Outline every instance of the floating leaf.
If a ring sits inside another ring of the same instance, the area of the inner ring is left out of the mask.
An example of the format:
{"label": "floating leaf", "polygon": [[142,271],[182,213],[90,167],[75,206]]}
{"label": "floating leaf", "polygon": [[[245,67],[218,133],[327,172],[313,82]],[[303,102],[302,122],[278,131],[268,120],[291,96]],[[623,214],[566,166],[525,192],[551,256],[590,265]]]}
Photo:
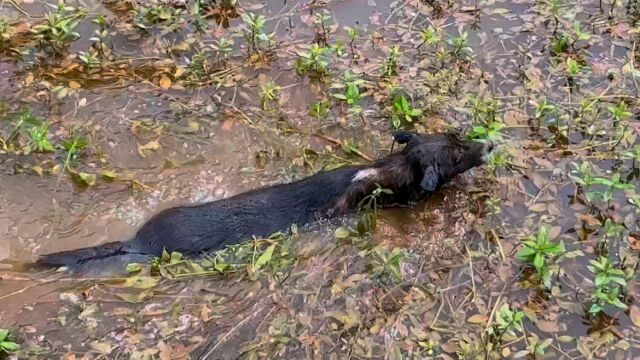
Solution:
{"label": "floating leaf", "polygon": [[344,227],[340,227],[335,230],[334,235],[336,238],[341,239],[349,237],[350,233],[349,230]]}
{"label": "floating leaf", "polygon": [[132,273],[139,272],[142,270],[142,265],[138,263],[131,263],[126,265],[126,270],[128,273]]}
{"label": "floating leaf", "polygon": [[170,79],[165,75],[163,75],[160,80],[159,83],[160,87],[165,90],[169,89],[170,88],[172,83]]}
{"label": "floating leaf", "polygon": [[160,148],[160,144],[158,140],[153,140],[146,143],[148,144],[142,145],[138,145],[138,152],[142,157],[146,158],[146,152],[149,151],[154,151],[159,149]]}
{"label": "floating leaf", "polygon": [[629,316],[631,320],[636,327],[640,328],[640,309],[637,305],[632,305],[629,312]]}
{"label": "floating leaf", "polygon": [[123,293],[116,293],[115,295],[121,299],[129,303],[140,303],[144,301],[147,297],[149,293],[143,292],[137,294]]}
{"label": "floating leaf", "polygon": [[483,325],[487,323],[489,319],[486,315],[480,314],[475,314],[477,315],[473,315],[467,319],[467,322],[474,324],[476,324]]}

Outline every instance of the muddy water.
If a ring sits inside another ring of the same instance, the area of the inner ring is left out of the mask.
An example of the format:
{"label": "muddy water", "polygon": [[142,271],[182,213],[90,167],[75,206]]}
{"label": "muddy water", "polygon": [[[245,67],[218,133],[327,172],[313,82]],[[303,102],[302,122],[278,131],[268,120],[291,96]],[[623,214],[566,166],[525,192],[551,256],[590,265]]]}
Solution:
{"label": "muddy water", "polygon": [[[40,254],[129,238],[146,218],[168,206],[214,200],[264,185],[289,181],[316,171],[298,165],[300,154],[305,147],[321,152],[329,145],[326,141],[273,130],[290,127],[324,131],[336,137],[357,139],[363,151],[373,156],[386,154],[388,120],[381,116],[369,116],[362,130],[360,120],[341,115],[323,125],[304,115],[310,103],[323,97],[317,85],[293,72],[293,44],[310,44],[314,37],[310,15],[316,2],[271,1],[242,3],[245,7],[264,15],[286,53],[267,69],[242,69],[238,85],[230,88],[172,89],[165,91],[145,81],[93,82],[76,95],[50,103],[36,91],[23,90],[33,64],[0,61],[0,98],[15,114],[20,106],[28,106],[34,113],[62,126],[53,136],[60,140],[67,130],[78,126],[90,141],[92,150],[82,166],[89,172],[106,169],[118,174],[118,182],[100,181],[90,189],[80,189],[60,173],[37,175],[32,167],[53,160],[43,156],[0,155],[0,260],[29,262]],[[532,150],[520,145],[540,140],[540,134],[528,128],[529,95],[522,87],[524,72],[535,88],[550,86],[562,102],[566,92],[564,77],[550,63],[547,46],[548,29],[538,1],[489,1],[478,10],[473,1],[441,18],[428,11],[413,10],[413,2],[349,0],[329,2],[327,8],[338,26],[357,26],[364,35],[357,45],[367,56],[352,67],[367,74],[376,72],[386,52],[372,46],[367,37],[375,31],[384,38],[382,48],[398,43],[409,53],[416,44],[407,44],[406,28],[419,29],[434,21],[452,37],[463,24],[476,57],[473,74],[480,82],[469,81],[463,91],[474,93],[481,86],[490,89],[496,97],[517,100],[500,110],[509,128],[504,142],[522,150],[527,170],[499,171],[500,182],[484,182],[480,171],[470,172],[433,198],[415,208],[384,210],[374,240],[387,249],[402,247],[434,269],[466,269],[468,265],[459,261],[469,255],[468,248],[485,249],[493,242],[480,236],[485,230],[477,224],[487,217],[473,194],[492,191],[501,198],[500,215],[491,221],[501,237],[500,249],[490,254],[511,257],[520,238],[536,231],[538,222],[548,222],[559,227],[568,249],[594,253],[592,246],[574,234],[581,225],[580,214],[590,210],[572,201],[576,189],[563,174],[577,157],[561,157],[556,151]],[[298,276],[268,288],[291,300],[293,305],[268,303],[271,293],[252,284],[220,296],[221,289],[233,288],[226,279],[213,278],[178,291],[166,291],[167,297],[137,307],[109,297],[108,291],[73,278],[10,271],[9,265],[0,267],[0,318],[10,326],[20,328],[37,342],[42,333],[59,349],[69,345],[75,352],[91,352],[88,342],[113,332],[119,341],[126,336],[114,329],[129,328],[122,306],[153,314],[155,304],[175,302],[199,315],[195,308],[203,292],[209,294],[205,302],[221,306],[213,312],[220,322],[214,326],[194,325],[193,334],[224,339],[217,345],[222,355],[235,356],[238,346],[257,337],[264,316],[279,312],[318,315],[317,304],[325,311],[350,300],[336,299],[334,293],[305,298],[330,282],[365,268],[343,247],[325,249],[336,226],[322,226],[301,236],[301,253],[311,254],[294,269]],[[532,296],[515,285],[496,288],[493,284],[507,277],[487,262],[476,266],[476,275],[455,271],[430,277],[426,284],[447,278],[454,282],[437,285],[454,291],[440,293],[449,310],[433,310],[424,322],[439,320],[447,325],[465,323],[466,308],[455,308],[468,284],[486,291],[488,304],[477,298],[475,306],[489,316],[493,300],[511,296],[512,303],[529,303]],[[129,28],[117,32],[111,39],[114,51],[135,58],[161,57],[157,44],[182,42],[193,29],[187,25],[177,33],[154,32],[153,36],[134,38]],[[75,293],[100,303],[110,320],[100,324],[99,333],[87,335],[77,326],[70,337],[54,320],[61,312],[78,315],[86,304],[70,296]],[[610,40],[592,43],[585,55],[594,62],[594,72],[622,68],[629,48]],[[280,113],[263,116],[257,109],[260,75],[275,80],[281,87]],[[577,338],[590,333],[580,314],[563,313],[560,323],[563,332]],[[588,288],[587,256],[566,264],[573,286]],[[71,52],[87,50],[95,26],[87,19],[77,28],[82,38],[72,43]],[[577,19],[606,23],[595,2],[582,1]],[[633,209],[618,195],[617,217],[631,230],[638,225]],[[446,109],[448,125],[467,125],[463,102]],[[127,19],[127,12],[113,12],[107,4],[85,3],[90,15],[102,12],[115,19]],[[581,85],[598,94],[611,85],[595,76]],[[637,342],[629,317],[620,312],[622,336]],[[146,335],[154,347],[164,323],[149,321]],[[23,4],[24,10],[37,17],[46,10],[41,2]],[[530,209],[536,203],[546,203],[548,214],[540,216]],[[411,57],[402,65],[410,74],[418,59]],[[546,337],[558,331],[544,333],[529,325],[528,330]],[[3,6],[2,14],[18,15],[11,7]],[[238,52],[231,57],[240,64],[245,54]],[[616,164],[604,161],[601,168],[609,171]],[[235,325],[247,328],[235,338]],[[151,151],[140,150],[141,146],[156,143]],[[409,88],[415,73],[404,78]],[[241,24],[238,18],[230,20],[232,28]],[[390,337],[378,334],[378,345]],[[348,41],[343,31],[336,37]],[[428,126],[438,128],[435,118]],[[11,125],[0,122],[3,130]]]}

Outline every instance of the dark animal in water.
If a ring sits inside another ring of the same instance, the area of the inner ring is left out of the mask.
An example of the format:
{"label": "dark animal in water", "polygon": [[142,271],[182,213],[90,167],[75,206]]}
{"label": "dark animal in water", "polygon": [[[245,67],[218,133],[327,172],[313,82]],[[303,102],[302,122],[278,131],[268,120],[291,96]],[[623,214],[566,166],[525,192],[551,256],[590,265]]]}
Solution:
{"label": "dark animal in water", "polygon": [[410,132],[396,132],[393,141],[405,145],[403,149],[367,166],[352,166],[321,172],[296,182],[271,186],[239,194],[229,198],[198,205],[174,207],[160,212],[143,225],[132,240],[108,243],[92,247],[54,253],[41,257],[35,264],[50,266],[67,266],[71,268],[89,262],[123,257],[128,261],[143,261],[162,254],[163,250],[180,252],[187,256],[193,256],[212,251],[256,237],[264,237],[278,231],[282,231],[294,224],[302,225],[318,219],[335,217],[356,210],[360,201],[368,195],[378,186],[392,190],[393,194],[384,194],[377,202],[383,206],[407,204],[421,200],[457,175],[482,164],[494,145],[489,143],[461,140],[451,134],[433,134],[427,135]]}

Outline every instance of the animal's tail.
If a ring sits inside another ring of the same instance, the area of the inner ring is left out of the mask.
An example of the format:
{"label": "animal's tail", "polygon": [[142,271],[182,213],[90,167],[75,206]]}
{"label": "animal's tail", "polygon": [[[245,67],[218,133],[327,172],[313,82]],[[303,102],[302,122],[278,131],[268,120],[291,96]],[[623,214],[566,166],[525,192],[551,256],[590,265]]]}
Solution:
{"label": "animal's tail", "polygon": [[60,267],[61,266],[73,267],[84,264],[89,261],[105,259],[116,256],[128,254],[132,252],[128,243],[126,242],[113,242],[90,247],[53,253],[42,256],[35,262],[36,266],[44,266],[49,267],[56,266]]}

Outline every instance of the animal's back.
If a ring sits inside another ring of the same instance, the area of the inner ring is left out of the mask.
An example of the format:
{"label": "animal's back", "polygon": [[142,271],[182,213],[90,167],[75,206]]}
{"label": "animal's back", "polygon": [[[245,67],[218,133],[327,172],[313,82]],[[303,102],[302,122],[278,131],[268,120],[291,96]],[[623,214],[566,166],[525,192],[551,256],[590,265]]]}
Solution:
{"label": "animal's back", "polygon": [[216,250],[228,245],[250,239],[254,236],[261,237],[267,236],[275,232],[284,230],[293,224],[301,225],[315,220],[317,211],[341,195],[349,185],[358,168],[346,168],[319,173],[300,181],[263,188],[244,193],[228,198],[200,205],[171,208],[158,213],[139,230],[131,247],[150,254],[160,254],[165,246],[169,251],[178,251],[188,255],[195,255],[204,251]]}

